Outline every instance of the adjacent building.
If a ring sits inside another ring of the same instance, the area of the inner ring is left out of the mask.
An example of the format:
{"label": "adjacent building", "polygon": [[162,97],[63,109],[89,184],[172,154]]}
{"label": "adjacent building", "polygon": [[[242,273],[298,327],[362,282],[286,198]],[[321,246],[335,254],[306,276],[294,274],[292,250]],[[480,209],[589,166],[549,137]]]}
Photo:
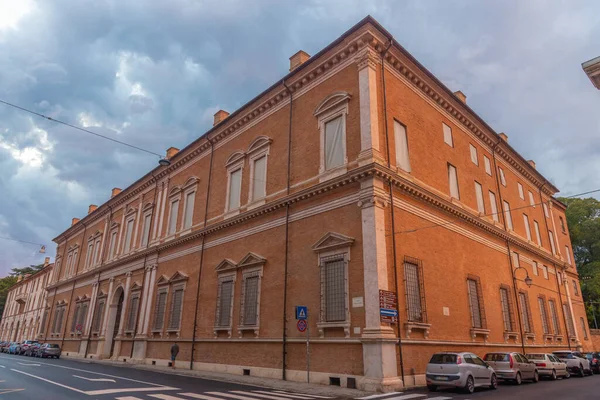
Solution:
{"label": "adjacent building", "polygon": [[50,258],[46,257],[44,264],[41,270],[33,274],[20,276],[18,277],[18,281],[8,292],[4,310],[0,324],[0,340],[12,341],[35,340],[46,323],[48,316],[47,312],[45,312],[47,303],[46,298],[47,293],[46,288],[52,278],[53,268],[54,264],[50,263]]}
{"label": "adjacent building", "polygon": [[90,206],[88,214],[57,236],[56,271],[48,288],[47,322],[38,329],[44,340],[61,344],[64,355],[167,365],[173,341],[180,346],[179,367],[298,380],[306,380],[306,333],[298,330],[294,306],[308,306],[311,381],[374,390],[389,390],[424,382],[425,366],[433,351],[468,350],[481,354],[499,350],[546,351],[589,346],[588,329],[563,206],[554,196],[559,190],[509,144],[506,134],[496,132],[468,106],[464,93],[451,91],[405,50],[372,17],[367,17],[313,57],[301,51],[290,58],[290,73],[233,113],[216,112],[213,127],[184,149],[168,149],[169,166],[158,166],[124,190],[115,189],[106,204]]}
{"label": "adjacent building", "polygon": [[583,63],[582,67],[584,71],[591,81],[596,88],[600,90],[600,56],[590,60]]}

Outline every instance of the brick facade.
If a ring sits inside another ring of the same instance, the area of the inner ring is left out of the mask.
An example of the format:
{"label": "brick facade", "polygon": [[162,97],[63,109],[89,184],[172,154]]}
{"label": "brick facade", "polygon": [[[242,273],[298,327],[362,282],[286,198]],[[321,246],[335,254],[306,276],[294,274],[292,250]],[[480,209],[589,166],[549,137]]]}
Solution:
{"label": "brick facade", "polygon": [[[423,383],[425,366],[433,351],[460,349],[482,354],[490,350],[549,350],[591,346],[576,270],[573,264],[563,205],[553,197],[558,190],[465,104],[464,94],[454,95],[400,46],[390,43],[390,34],[369,17],[234,113],[216,115],[217,125],[193,143],[170,157],[171,165],[158,167],[57,236],[56,277],[48,289],[49,320],[44,339],[61,344],[66,355],[166,364],[171,344],[178,341],[181,351],[177,362],[183,367],[266,376],[305,380],[305,334],[297,331],[293,306],[308,305],[311,342],[311,381],[325,383],[337,376],[345,386],[352,377],[362,390],[388,390]],[[399,323],[380,322],[379,290],[398,293]],[[450,197],[449,163],[457,170],[458,199]],[[542,325],[540,304],[548,310],[550,299],[555,302],[554,320]],[[257,174],[259,157],[266,157],[266,175]],[[508,291],[506,323],[500,289]],[[509,205],[513,229],[502,212],[505,200]],[[484,204],[478,204],[475,182],[481,185]],[[489,191],[494,192],[497,214],[492,215]],[[453,131],[451,145],[444,143],[444,129]],[[85,317],[73,322],[76,310],[87,310]],[[520,319],[521,303],[527,306],[529,317]],[[538,245],[533,222],[537,223],[541,241]],[[264,196],[253,193],[264,182]],[[406,152],[399,135],[406,131]],[[568,330],[569,314],[574,322],[573,333]],[[531,237],[527,233],[523,213],[527,215]],[[530,288],[524,282],[526,275],[533,279]],[[549,243],[552,230],[555,255]]]}

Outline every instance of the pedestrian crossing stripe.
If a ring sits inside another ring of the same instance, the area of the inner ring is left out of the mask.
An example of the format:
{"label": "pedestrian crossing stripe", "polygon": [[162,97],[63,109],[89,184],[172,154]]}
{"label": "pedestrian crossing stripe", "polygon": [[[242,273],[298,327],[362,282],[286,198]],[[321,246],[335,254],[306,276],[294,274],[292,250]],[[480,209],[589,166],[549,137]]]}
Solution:
{"label": "pedestrian crossing stripe", "polygon": [[[187,400],[191,399],[210,400],[294,400],[298,399],[303,400],[331,399],[332,397],[280,391],[266,391],[256,390],[251,392],[245,391],[213,392],[206,392],[201,394],[188,392],[184,393],[177,393],[177,396],[166,394],[148,394],[149,397],[161,400]],[[117,397],[116,400],[144,400],[134,396],[125,396],[123,397]]]}

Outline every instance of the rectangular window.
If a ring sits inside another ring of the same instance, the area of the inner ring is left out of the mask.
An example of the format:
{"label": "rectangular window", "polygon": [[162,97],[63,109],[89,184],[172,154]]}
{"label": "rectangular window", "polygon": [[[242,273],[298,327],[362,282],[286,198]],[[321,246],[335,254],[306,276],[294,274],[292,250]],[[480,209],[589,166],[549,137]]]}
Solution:
{"label": "rectangular window", "polygon": [[570,251],[568,246],[565,246],[565,252],[568,264],[570,264],[572,263]]}
{"label": "rectangular window", "polygon": [[548,267],[545,265],[542,266],[543,275],[545,279],[549,279],[548,271]]}
{"label": "rectangular window", "polygon": [[344,137],[345,137],[343,116],[339,116],[325,123],[325,169],[328,170],[343,165],[345,162],[344,147]]}
{"label": "rectangular window", "polygon": [[92,240],[91,242],[89,242],[87,251],[86,256],[85,267],[88,268],[92,265],[92,262],[94,250],[94,244]]}
{"label": "rectangular window", "polygon": [[172,296],[170,314],[168,326],[168,330],[179,330],[180,328],[182,311],[183,303],[183,296],[184,292],[183,288],[179,288],[174,290]]}
{"label": "rectangular window", "polygon": [[556,335],[560,335],[561,333],[559,321],[557,311],[556,304],[554,300],[549,300],[549,305],[550,317],[554,334]]}
{"label": "rectangular window", "polygon": [[500,290],[501,303],[503,320],[504,324],[504,328],[506,332],[513,332],[514,330],[512,318],[512,314],[510,297],[508,289],[503,287]]}
{"label": "rectangular window", "polygon": [[126,231],[124,249],[124,254],[128,254],[131,247],[132,236],[134,223],[134,219],[130,219],[126,224]]}
{"label": "rectangular window", "polygon": [[505,214],[506,222],[508,229],[513,230],[512,217],[511,218],[510,206],[508,202],[507,201],[503,201],[503,205]]}
{"label": "rectangular window", "polygon": [[134,331],[136,322],[139,305],[139,295],[136,294],[131,297],[127,318],[126,331]]}
{"label": "rectangular window", "polygon": [[453,147],[453,142],[452,131],[451,127],[443,123],[443,128],[444,142],[451,147]]}
{"label": "rectangular window", "polygon": [[89,301],[85,301],[82,305],[79,317],[78,326],[78,332],[82,333],[83,328],[85,324],[87,318],[87,314],[89,306]]}
{"label": "rectangular window", "polygon": [[540,314],[542,323],[543,333],[546,334],[550,334],[549,327],[548,317],[547,313],[544,299],[541,297],[538,298],[538,303],[540,310]]}
{"label": "rectangular window", "polygon": [[533,270],[533,274],[536,276],[539,276],[538,265],[539,264],[535,261],[534,260],[532,266]]}
{"label": "rectangular window", "polygon": [[477,204],[478,210],[480,214],[485,214],[485,210],[482,185],[477,182],[475,182],[475,189]]}
{"label": "rectangular window", "polygon": [[483,328],[484,326],[483,310],[481,296],[479,292],[479,286],[478,282],[474,279],[467,279],[468,292],[469,302],[471,312],[472,320],[472,328]]}
{"label": "rectangular window", "polygon": [[470,152],[471,160],[474,164],[478,166],[478,157],[477,148],[471,144],[470,145]]}
{"label": "rectangular window", "polygon": [[488,175],[492,176],[491,167],[490,159],[486,156],[484,154],[484,163],[485,171]]}
{"label": "rectangular window", "polygon": [[559,216],[559,219],[561,227],[562,232],[566,234],[566,228],[564,220],[562,216]]}
{"label": "rectangular window", "polygon": [[450,194],[452,198],[460,199],[459,189],[458,184],[458,180],[456,168],[452,165],[448,163],[448,176],[449,182]]}
{"label": "rectangular window", "polygon": [[524,192],[522,184],[518,182],[517,185],[518,187],[519,197],[524,200],[525,199],[524,196]]}
{"label": "rectangular window", "polygon": [[585,340],[586,338],[587,341],[588,337],[585,320],[583,317],[580,317],[580,321],[584,338]]}
{"label": "rectangular window", "polygon": [[548,233],[551,246],[553,256],[554,255],[556,255],[556,250],[555,245],[553,232],[549,230]]}
{"label": "rectangular window", "polygon": [[92,265],[96,265],[100,262],[101,244],[101,237],[96,239],[94,247],[94,255],[92,263]]}
{"label": "rectangular window", "polygon": [[570,309],[567,303],[563,303],[563,311],[565,316],[567,320],[567,324],[569,333],[569,336],[574,337],[575,337],[575,329],[573,319],[571,314]]}
{"label": "rectangular window", "polygon": [[546,203],[544,201],[543,206],[544,214],[546,218],[549,218],[549,213],[548,208]]}
{"label": "rectangular window", "polygon": [[506,180],[504,172],[502,168],[498,167],[500,179],[501,184],[506,187]]}
{"label": "rectangular window", "polygon": [[407,315],[409,321],[426,323],[424,291],[422,266],[419,260],[406,260],[405,258],[404,267]]}
{"label": "rectangular window", "polygon": [[252,201],[258,200],[264,198],[266,195],[266,167],[267,155],[261,157],[254,160],[253,168],[252,195]]}
{"label": "rectangular window", "polygon": [[533,195],[534,194],[530,191],[528,191],[530,206],[534,207],[535,209],[535,203]]}
{"label": "rectangular window", "polygon": [[494,193],[495,192],[489,191],[489,195],[491,210],[491,215],[494,221],[497,222],[499,221],[497,205],[496,201],[496,197]]}
{"label": "rectangular window", "polygon": [[100,327],[103,316],[105,304],[105,301],[102,300],[97,302],[97,309],[95,312],[94,318],[92,326],[92,331],[97,333],[100,329]]}
{"label": "rectangular window", "polygon": [[542,245],[540,232],[538,222],[534,220],[534,228],[536,236],[536,239],[539,246],[541,246]]}
{"label": "rectangular window", "polygon": [[166,305],[167,295],[167,291],[163,290],[157,293],[155,308],[153,330],[157,331],[161,331],[163,329],[164,321],[164,317]]}
{"label": "rectangular window", "polygon": [[577,283],[575,280],[572,280],[572,282],[574,290],[574,294],[575,296],[579,296],[578,284]]}
{"label": "rectangular window", "polygon": [[523,325],[523,329],[525,333],[532,333],[531,313],[530,312],[528,297],[526,293],[519,293],[519,297],[521,309],[521,316]]}
{"label": "rectangular window", "polygon": [[242,325],[247,326],[256,326],[258,323],[258,299],[259,281],[260,277],[258,273],[252,273],[252,274],[244,278],[243,299],[243,316]]}
{"label": "rectangular window", "polygon": [[523,214],[523,218],[526,232],[526,236],[529,241],[531,241],[532,240],[530,228],[528,216],[525,214]]}
{"label": "rectangular window", "polygon": [[345,273],[345,262],[343,258],[337,257],[323,262],[324,285],[325,291],[325,321],[329,322],[346,321],[346,306]]}
{"label": "rectangular window", "polygon": [[78,322],[80,310],[81,307],[80,304],[77,304],[75,308],[72,320],[71,331],[71,333],[73,333],[77,330],[76,329]]}
{"label": "rectangular window", "polygon": [[228,277],[220,282],[219,289],[217,305],[216,322],[216,327],[231,327],[231,308],[233,300],[233,292],[234,284],[233,277]]}
{"label": "rectangular window", "polygon": [[240,168],[231,172],[229,178],[229,191],[228,206],[228,210],[234,210],[240,208],[241,183],[242,169]]}
{"label": "rectangular window", "polygon": [[178,214],[179,204],[179,200],[176,200],[172,201],[170,206],[169,223],[168,230],[167,234],[170,235],[174,234],[176,231]]}
{"label": "rectangular window", "polygon": [[394,121],[394,126],[396,158],[396,163],[397,167],[407,172],[411,172],[410,160],[409,157],[407,135],[406,128],[402,124],[397,121]]}
{"label": "rectangular window", "polygon": [[152,214],[148,214],[144,216],[143,226],[142,243],[142,247],[146,247],[148,245],[150,232],[151,224],[151,220]]}
{"label": "rectangular window", "polygon": [[111,234],[109,250],[109,258],[111,259],[115,257],[116,243],[118,233],[116,230],[111,233]]}
{"label": "rectangular window", "polygon": [[186,194],[184,216],[183,229],[191,228],[192,224],[194,207],[195,197],[195,191]]}

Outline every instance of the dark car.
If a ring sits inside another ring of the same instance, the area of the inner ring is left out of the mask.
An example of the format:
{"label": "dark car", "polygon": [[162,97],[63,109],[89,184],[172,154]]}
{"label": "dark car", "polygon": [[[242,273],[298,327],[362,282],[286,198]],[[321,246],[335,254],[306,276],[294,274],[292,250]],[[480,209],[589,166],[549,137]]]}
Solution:
{"label": "dark car", "polygon": [[50,357],[59,359],[61,354],[61,349],[59,345],[57,344],[45,343],[40,346],[37,350],[36,354],[34,355],[37,357],[43,358]]}
{"label": "dark car", "polygon": [[26,348],[23,353],[26,356],[35,356],[37,352],[37,351],[42,344],[40,343],[33,343]]}
{"label": "dark car", "polygon": [[8,341],[3,341],[1,342],[0,343],[0,352],[4,353],[6,348],[7,350],[10,345],[10,342]]}
{"label": "dark car", "polygon": [[589,360],[591,369],[595,373],[600,374],[600,352],[591,352],[586,354],[586,358]]}
{"label": "dark car", "polygon": [[17,354],[18,354],[22,355],[26,353],[32,345],[40,343],[38,341],[30,340],[26,340],[21,343],[20,348]]}

